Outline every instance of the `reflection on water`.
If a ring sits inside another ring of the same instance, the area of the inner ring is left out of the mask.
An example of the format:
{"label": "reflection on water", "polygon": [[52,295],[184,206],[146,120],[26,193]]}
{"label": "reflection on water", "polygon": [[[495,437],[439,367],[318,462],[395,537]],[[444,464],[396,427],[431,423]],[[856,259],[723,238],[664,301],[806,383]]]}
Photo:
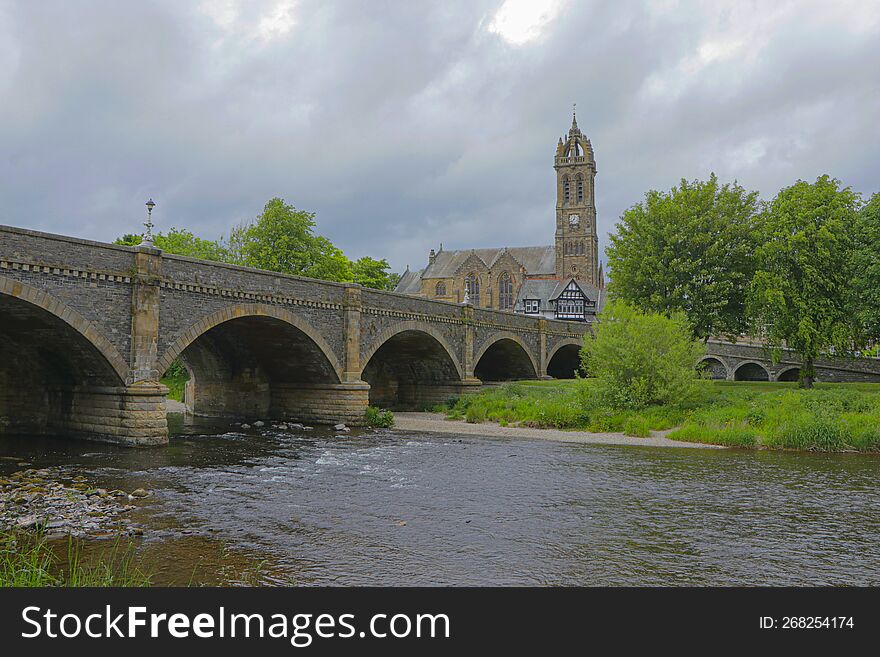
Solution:
{"label": "reflection on water", "polygon": [[[82,474],[104,488],[149,489],[153,495],[137,502],[136,520],[148,528],[139,549],[159,583],[422,584],[482,585],[880,584],[880,492],[876,486],[880,458],[872,456],[597,446],[378,431],[338,437],[324,431],[239,433],[227,425],[183,425],[178,419],[168,448],[137,450],[73,441],[12,437],[0,439],[0,455],[20,457],[38,467],[61,464],[68,475]],[[14,460],[0,460],[0,473],[18,468]]]}

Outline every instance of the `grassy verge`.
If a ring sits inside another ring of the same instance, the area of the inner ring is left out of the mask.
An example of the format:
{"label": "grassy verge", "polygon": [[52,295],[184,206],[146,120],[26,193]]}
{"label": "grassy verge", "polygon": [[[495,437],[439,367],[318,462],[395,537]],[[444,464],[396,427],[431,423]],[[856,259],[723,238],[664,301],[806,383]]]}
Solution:
{"label": "grassy verge", "polygon": [[106,550],[95,556],[84,560],[81,542],[69,537],[65,550],[60,556],[41,534],[0,532],[0,587],[120,587],[149,585],[149,577],[133,563],[133,546],[118,541]]}
{"label": "grassy verge", "polygon": [[188,379],[187,373],[174,373],[165,376],[161,379],[161,383],[168,387],[169,391],[167,398],[175,401],[184,402],[184,389]]}
{"label": "grassy verge", "polygon": [[615,410],[603,407],[598,401],[594,382],[590,380],[575,381],[521,382],[505,384],[438,406],[433,410],[446,413],[449,419],[464,419],[469,422],[496,421],[503,425],[514,424],[544,428],[577,429],[594,432],[622,432],[631,436],[647,437],[651,431],[676,428],[667,435],[672,439],[740,447],[784,448],[818,451],[880,451],[880,384],[820,384],[812,391],[799,390],[796,383],[704,381],[699,399],[681,406],[653,406],[636,410]]}

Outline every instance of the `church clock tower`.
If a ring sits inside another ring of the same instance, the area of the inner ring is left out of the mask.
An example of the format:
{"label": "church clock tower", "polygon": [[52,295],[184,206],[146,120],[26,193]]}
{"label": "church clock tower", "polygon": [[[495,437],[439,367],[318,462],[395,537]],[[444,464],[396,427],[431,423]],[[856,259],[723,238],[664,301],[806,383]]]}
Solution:
{"label": "church clock tower", "polygon": [[598,242],[596,230],[596,213],[594,195],[594,182],[596,167],[591,143],[577,126],[576,118],[574,114],[572,124],[566,139],[561,138],[557,144],[554,166],[557,176],[556,233],[555,238],[556,260],[556,277],[561,278],[574,278],[588,282],[595,286],[599,286],[598,257]]}

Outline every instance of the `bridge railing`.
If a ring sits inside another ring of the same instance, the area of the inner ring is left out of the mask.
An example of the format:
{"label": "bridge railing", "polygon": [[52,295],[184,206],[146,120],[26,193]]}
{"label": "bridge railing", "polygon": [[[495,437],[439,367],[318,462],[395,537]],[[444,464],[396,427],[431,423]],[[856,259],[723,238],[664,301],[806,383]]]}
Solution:
{"label": "bridge railing", "polygon": [[94,271],[125,275],[130,275],[134,262],[134,250],[129,247],[104,243],[8,226],[0,225],[0,258],[8,261],[54,267]]}
{"label": "bridge railing", "polygon": [[285,296],[312,301],[341,304],[344,298],[346,284],[285,274],[252,268],[163,253],[162,272],[163,278],[177,283],[188,284],[255,293]]}

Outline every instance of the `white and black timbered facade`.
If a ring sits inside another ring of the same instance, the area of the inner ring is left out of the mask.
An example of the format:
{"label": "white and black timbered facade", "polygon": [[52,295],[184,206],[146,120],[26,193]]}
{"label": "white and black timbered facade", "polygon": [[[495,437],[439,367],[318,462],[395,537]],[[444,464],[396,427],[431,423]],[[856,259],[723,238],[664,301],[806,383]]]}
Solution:
{"label": "white and black timbered facade", "polygon": [[527,280],[523,285],[518,296],[514,309],[518,313],[555,319],[592,322],[604,301],[601,290],[587,283],[573,279],[565,280],[548,279],[536,280]]}

